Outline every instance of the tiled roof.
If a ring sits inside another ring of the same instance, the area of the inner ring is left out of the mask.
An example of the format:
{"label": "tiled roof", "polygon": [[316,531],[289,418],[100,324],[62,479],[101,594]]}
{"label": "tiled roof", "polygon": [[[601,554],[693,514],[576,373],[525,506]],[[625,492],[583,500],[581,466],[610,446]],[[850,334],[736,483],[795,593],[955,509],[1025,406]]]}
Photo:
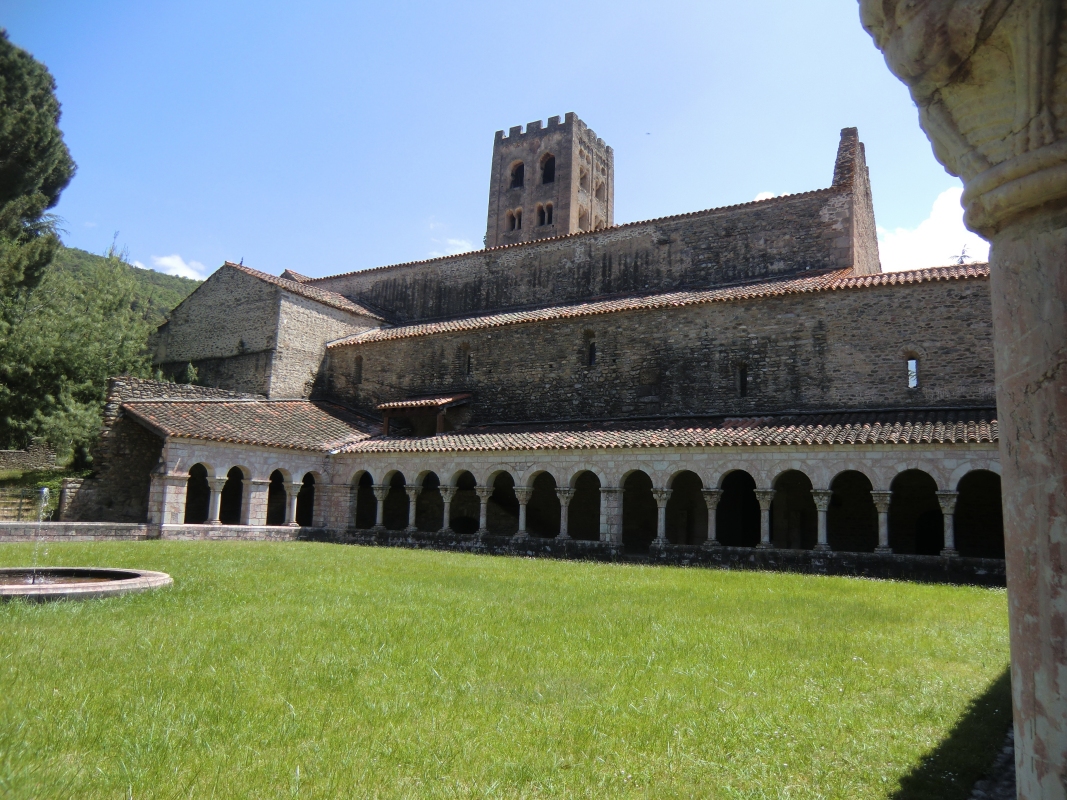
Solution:
{"label": "tiled roof", "polygon": [[304,283],[312,279],[307,276],[303,275],[290,269],[285,269],[280,277],[283,279],[290,280],[300,283]]}
{"label": "tiled roof", "polygon": [[989,277],[988,264],[971,264],[898,272],[886,272],[858,277],[849,269],[760,283],[714,289],[676,292],[637,297],[628,297],[522,311],[510,312],[389,328],[379,328],[330,342],[328,348],[463,331],[635,310],[644,310],[753,299],[783,295],[864,288],[878,286],[912,284],[936,281]]}
{"label": "tiled roof", "polygon": [[241,444],[327,452],[355,443],[369,436],[367,423],[342,407],[328,403],[303,400],[214,400],[154,400],[126,402],[122,407],[127,414],[164,436]]}
{"label": "tiled roof", "polygon": [[644,225],[659,224],[698,216],[731,211],[759,205],[772,204],[782,201],[821,194],[839,192],[848,189],[839,185],[825,188],[726,206],[718,207],[645,220],[635,221],[597,230],[581,231],[525,242],[519,242],[432,258],[375,267],[309,279],[310,282],[319,282],[362,273],[367,273],[437,262],[442,262],[458,258],[468,257],[475,254],[494,253],[503,250],[534,246],[561,240],[586,236],[594,236]]}
{"label": "tiled roof", "polygon": [[329,291],[307,284],[257,271],[241,264],[236,264],[227,261],[224,265],[281,288],[292,293],[341,310],[367,317],[380,321],[384,321],[380,315],[371,311],[364,306],[353,302],[338,293]]}
{"label": "tiled roof", "polygon": [[404,452],[456,452],[510,450],[554,450],[657,447],[864,445],[880,445],[994,443],[998,438],[998,426],[994,409],[944,409],[882,412],[852,412],[810,415],[803,414],[710,420],[614,423],[606,422],[475,427],[430,437],[412,438],[375,436],[345,446],[342,453]]}
{"label": "tiled roof", "polygon": [[376,408],[381,411],[420,408],[438,408],[444,406],[456,405],[469,400],[471,396],[470,392],[437,396],[413,398],[379,404]]}

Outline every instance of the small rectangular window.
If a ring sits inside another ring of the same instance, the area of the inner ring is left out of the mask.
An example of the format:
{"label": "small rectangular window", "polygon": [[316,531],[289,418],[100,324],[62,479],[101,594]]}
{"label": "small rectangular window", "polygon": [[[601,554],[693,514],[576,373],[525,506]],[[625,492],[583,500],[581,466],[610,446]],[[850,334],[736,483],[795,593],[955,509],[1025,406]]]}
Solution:
{"label": "small rectangular window", "polygon": [[914,358],[909,358],[907,361],[907,373],[908,389],[916,389],[919,385],[918,360]]}
{"label": "small rectangular window", "polygon": [[740,397],[747,397],[747,365],[741,364],[738,369],[738,388]]}

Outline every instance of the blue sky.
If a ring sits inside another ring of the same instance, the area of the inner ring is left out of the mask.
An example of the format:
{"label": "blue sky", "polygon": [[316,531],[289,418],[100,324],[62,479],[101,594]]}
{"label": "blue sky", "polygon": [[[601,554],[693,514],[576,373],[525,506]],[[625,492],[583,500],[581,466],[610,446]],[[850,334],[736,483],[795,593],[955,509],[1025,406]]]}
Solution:
{"label": "blue sky", "polygon": [[829,186],[840,128],[856,125],[866,145],[885,265],[896,268],[945,263],[967,241],[970,254],[985,255],[982,243],[963,232],[958,205],[959,183],[934,160],[905,87],[895,80],[859,23],[856,0],[750,0],[745,3],[705,2],[449,2],[150,2],[47,0],[0,0],[0,20],[13,40],[46,64],[55,76],[63,109],[62,127],[79,170],[58,206],[67,244],[102,253],[117,230],[133,261],[165,271],[207,274],[228,258],[276,274],[287,268],[317,276],[480,247],[485,230],[490,160],[494,131],[573,110],[615,149],[615,221],[619,223],[753,200],[759,193],[791,193]]}

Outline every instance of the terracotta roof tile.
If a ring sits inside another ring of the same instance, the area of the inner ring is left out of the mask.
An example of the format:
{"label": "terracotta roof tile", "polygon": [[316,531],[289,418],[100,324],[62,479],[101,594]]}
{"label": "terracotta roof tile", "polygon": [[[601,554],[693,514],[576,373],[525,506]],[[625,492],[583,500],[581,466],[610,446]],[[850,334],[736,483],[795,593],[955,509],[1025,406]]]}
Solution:
{"label": "terracotta roof tile", "polygon": [[634,310],[645,310],[754,299],[773,296],[952,280],[989,277],[989,269],[987,263],[930,268],[903,272],[887,272],[858,277],[849,269],[760,283],[714,289],[676,292],[636,297],[628,297],[537,309],[502,313],[372,330],[330,342],[328,348],[489,328]]}
{"label": "terracotta roof tile", "polygon": [[475,427],[425,438],[384,437],[367,438],[343,447],[345,453],[404,452],[460,452],[506,450],[553,450],[658,447],[860,445],[893,445],[994,443],[999,439],[996,412],[991,409],[947,409],[879,412],[852,412],[759,417],[645,422],[603,422]]}
{"label": "terracotta roof tile", "polygon": [[164,436],[293,449],[330,452],[368,437],[370,428],[367,422],[341,407],[329,403],[303,400],[188,400],[129,401],[121,406],[127,414]]}
{"label": "terracotta roof tile", "polygon": [[379,404],[376,408],[381,411],[405,409],[439,407],[460,404],[470,399],[472,395],[468,393],[456,393],[452,394],[427,397],[419,397]]}
{"label": "terracotta roof tile", "polygon": [[371,318],[378,321],[384,321],[382,316],[369,310],[364,306],[353,302],[340,294],[322,289],[311,285],[282,277],[275,276],[252,269],[241,264],[236,264],[227,261],[224,265],[276,286],[292,293],[341,310]]}

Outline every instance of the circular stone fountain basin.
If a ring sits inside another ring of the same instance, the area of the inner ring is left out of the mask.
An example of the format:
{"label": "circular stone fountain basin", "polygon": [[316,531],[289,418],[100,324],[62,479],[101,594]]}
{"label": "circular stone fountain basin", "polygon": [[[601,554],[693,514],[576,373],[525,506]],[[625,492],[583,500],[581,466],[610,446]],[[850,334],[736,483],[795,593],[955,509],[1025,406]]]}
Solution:
{"label": "circular stone fountain basin", "polygon": [[45,567],[35,568],[18,567],[14,568],[0,568],[0,600],[18,597],[39,601],[66,599],[88,599],[149,590],[172,584],[173,580],[167,573],[136,570],[71,567]]}

